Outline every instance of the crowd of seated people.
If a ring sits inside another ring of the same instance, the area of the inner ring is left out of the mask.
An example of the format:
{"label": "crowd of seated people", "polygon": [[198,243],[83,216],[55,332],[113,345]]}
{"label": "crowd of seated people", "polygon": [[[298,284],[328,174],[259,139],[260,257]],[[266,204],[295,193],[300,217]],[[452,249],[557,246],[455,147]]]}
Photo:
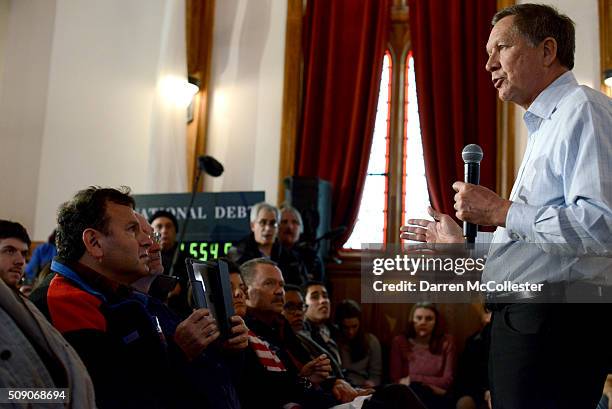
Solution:
{"label": "crowd of seated people", "polygon": [[286,283],[301,286],[315,277],[321,277],[323,273],[319,263],[307,261],[304,251],[298,251],[296,244],[302,231],[302,221],[297,210],[289,206],[284,206],[282,212],[276,207],[262,201],[252,206],[250,212],[250,226],[251,232],[230,249],[228,256],[233,261],[240,264],[255,258],[266,257],[276,262],[283,272]]}
{"label": "crowd of seated people", "polygon": [[[275,234],[279,212],[263,203],[255,209],[251,225],[251,257],[238,264],[226,257],[229,268],[234,310],[230,335],[223,339],[216,321],[207,308],[196,309],[188,299],[181,309],[172,308],[171,293],[177,289],[157,283],[169,264],[164,258],[164,229],[176,231],[178,226],[159,226],[166,214],[148,220],[134,211],[134,201],[127,190],[92,187],[82,190],[60,207],[57,220],[57,254],[32,293],[33,304],[19,289],[24,273],[30,240],[24,228],[17,223],[0,220],[0,361],[0,387],[68,388],[67,408],[273,408],[312,409],[355,407],[376,408],[482,409],[490,406],[486,373],[489,336],[487,314],[483,311],[482,329],[469,338],[458,359],[453,337],[444,331],[443,318],[434,304],[417,302],[410,311],[407,328],[387,345],[381,344],[363,319],[359,303],[348,299],[332,305],[328,286],[324,282],[300,279],[299,284],[287,284],[283,266],[272,259],[274,245],[281,246]],[[383,370],[382,350],[390,347],[388,372]],[[183,279],[181,290],[188,294],[188,281]]]}

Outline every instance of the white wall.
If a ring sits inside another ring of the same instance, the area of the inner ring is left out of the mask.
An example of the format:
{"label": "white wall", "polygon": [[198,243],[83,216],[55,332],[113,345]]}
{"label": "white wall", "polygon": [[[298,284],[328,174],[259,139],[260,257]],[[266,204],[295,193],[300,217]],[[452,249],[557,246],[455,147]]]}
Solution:
{"label": "white wall", "polygon": [[[0,198],[1,216],[23,222],[37,240],[45,239],[53,226],[57,207],[77,190],[92,184],[116,186],[129,185],[137,193],[146,192],[149,164],[159,159],[150,151],[154,100],[160,66],[161,41],[165,19],[170,5],[184,7],[184,0],[53,0],[12,0],[11,5],[0,100],[0,137],[2,141],[0,168],[2,184]],[[184,42],[184,35],[175,36]]]}
{"label": "white wall", "polygon": [[[599,30],[598,0],[548,0],[544,3],[557,7],[558,11],[568,16],[575,22],[576,40],[575,65],[573,71],[578,82],[595,89],[599,90],[601,78],[600,65]],[[515,174],[517,173],[526,147],[527,131],[522,118],[525,110],[517,106],[515,117],[516,140],[515,145],[516,158],[515,167]],[[526,3],[531,1],[519,1],[519,3]]]}
{"label": "white wall", "polygon": [[[6,32],[2,59],[4,63],[3,74],[0,80],[0,217],[15,220],[24,224],[32,235],[36,208],[42,142],[45,125],[51,49],[53,34],[56,4],[55,0],[14,0],[9,2],[8,14],[2,18],[7,24],[0,28]],[[49,236],[41,232],[40,239]],[[51,208],[48,212],[53,213],[55,208]]]}
{"label": "white wall", "polygon": [[225,165],[225,172],[220,178],[205,178],[205,189],[211,191],[266,190],[266,200],[276,203],[281,131],[285,33],[287,6],[286,1],[268,0],[225,0],[216,2],[213,52],[211,72],[210,114],[207,138],[207,153],[215,157]]}
{"label": "white wall", "polygon": [[[6,43],[6,39],[8,32],[9,13],[10,13],[11,0],[0,0],[0,80],[3,75],[4,59]],[[0,81],[0,94],[2,89],[2,81]]]}

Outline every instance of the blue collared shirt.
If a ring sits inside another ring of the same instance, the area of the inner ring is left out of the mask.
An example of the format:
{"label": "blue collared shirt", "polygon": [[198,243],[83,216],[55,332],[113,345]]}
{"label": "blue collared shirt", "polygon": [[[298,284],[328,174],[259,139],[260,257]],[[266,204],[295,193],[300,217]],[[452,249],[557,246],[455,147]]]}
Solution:
{"label": "blue collared shirt", "polygon": [[579,86],[571,70],[563,74],[539,94],[523,116],[529,135],[527,147],[510,198],[512,202],[506,220],[506,228],[498,228],[494,233],[483,277],[488,280],[537,283],[579,280],[612,284],[612,189],[612,100],[604,95],[585,86]]}

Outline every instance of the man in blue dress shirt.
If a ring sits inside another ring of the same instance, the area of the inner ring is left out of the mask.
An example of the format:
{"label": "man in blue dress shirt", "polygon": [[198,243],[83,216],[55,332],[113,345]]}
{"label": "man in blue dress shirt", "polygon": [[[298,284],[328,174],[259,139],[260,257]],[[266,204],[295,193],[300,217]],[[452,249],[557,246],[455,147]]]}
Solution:
{"label": "man in blue dress shirt", "polygon": [[[459,182],[454,182],[456,216],[461,220],[480,225],[498,226],[492,237],[481,234],[490,243],[483,281],[522,283],[543,283],[543,291],[495,294],[488,296],[493,314],[489,374],[494,409],[559,408],[592,408],[597,405],[608,370],[612,367],[609,320],[612,315],[610,296],[612,279],[612,101],[603,94],[578,84],[572,72],[575,46],[574,23],[551,7],[531,4],[520,4],[499,11],[495,16],[486,49],[489,56],[486,66],[501,100],[513,102],[525,109],[524,119],[529,135],[526,151],[509,200],[504,199],[485,187]],[[462,230],[449,216],[430,209],[434,221],[409,220],[410,225],[402,228],[401,238],[430,242],[463,243]]]}

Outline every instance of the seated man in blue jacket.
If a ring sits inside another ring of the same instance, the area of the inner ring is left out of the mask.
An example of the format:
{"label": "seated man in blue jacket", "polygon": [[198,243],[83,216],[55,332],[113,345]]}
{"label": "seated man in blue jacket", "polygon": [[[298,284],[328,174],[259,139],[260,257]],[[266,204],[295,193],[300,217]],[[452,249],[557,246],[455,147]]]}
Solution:
{"label": "seated man in blue jacket", "polygon": [[[152,298],[131,288],[131,284],[148,275],[150,258],[148,251],[154,242],[142,228],[134,212],[134,202],[128,191],[106,188],[90,187],[79,192],[69,201],[61,206],[58,215],[58,257],[53,261],[51,269],[56,275],[51,282],[47,295],[48,309],[52,323],[73,346],[85,364],[93,380],[98,408],[156,408],[187,407],[240,408],[229,371],[220,355],[214,352],[214,344],[219,335],[215,322],[206,309],[197,310],[181,323],[165,305]],[[247,347],[247,329],[241,320],[236,320],[235,337],[228,342],[237,349]]]}

